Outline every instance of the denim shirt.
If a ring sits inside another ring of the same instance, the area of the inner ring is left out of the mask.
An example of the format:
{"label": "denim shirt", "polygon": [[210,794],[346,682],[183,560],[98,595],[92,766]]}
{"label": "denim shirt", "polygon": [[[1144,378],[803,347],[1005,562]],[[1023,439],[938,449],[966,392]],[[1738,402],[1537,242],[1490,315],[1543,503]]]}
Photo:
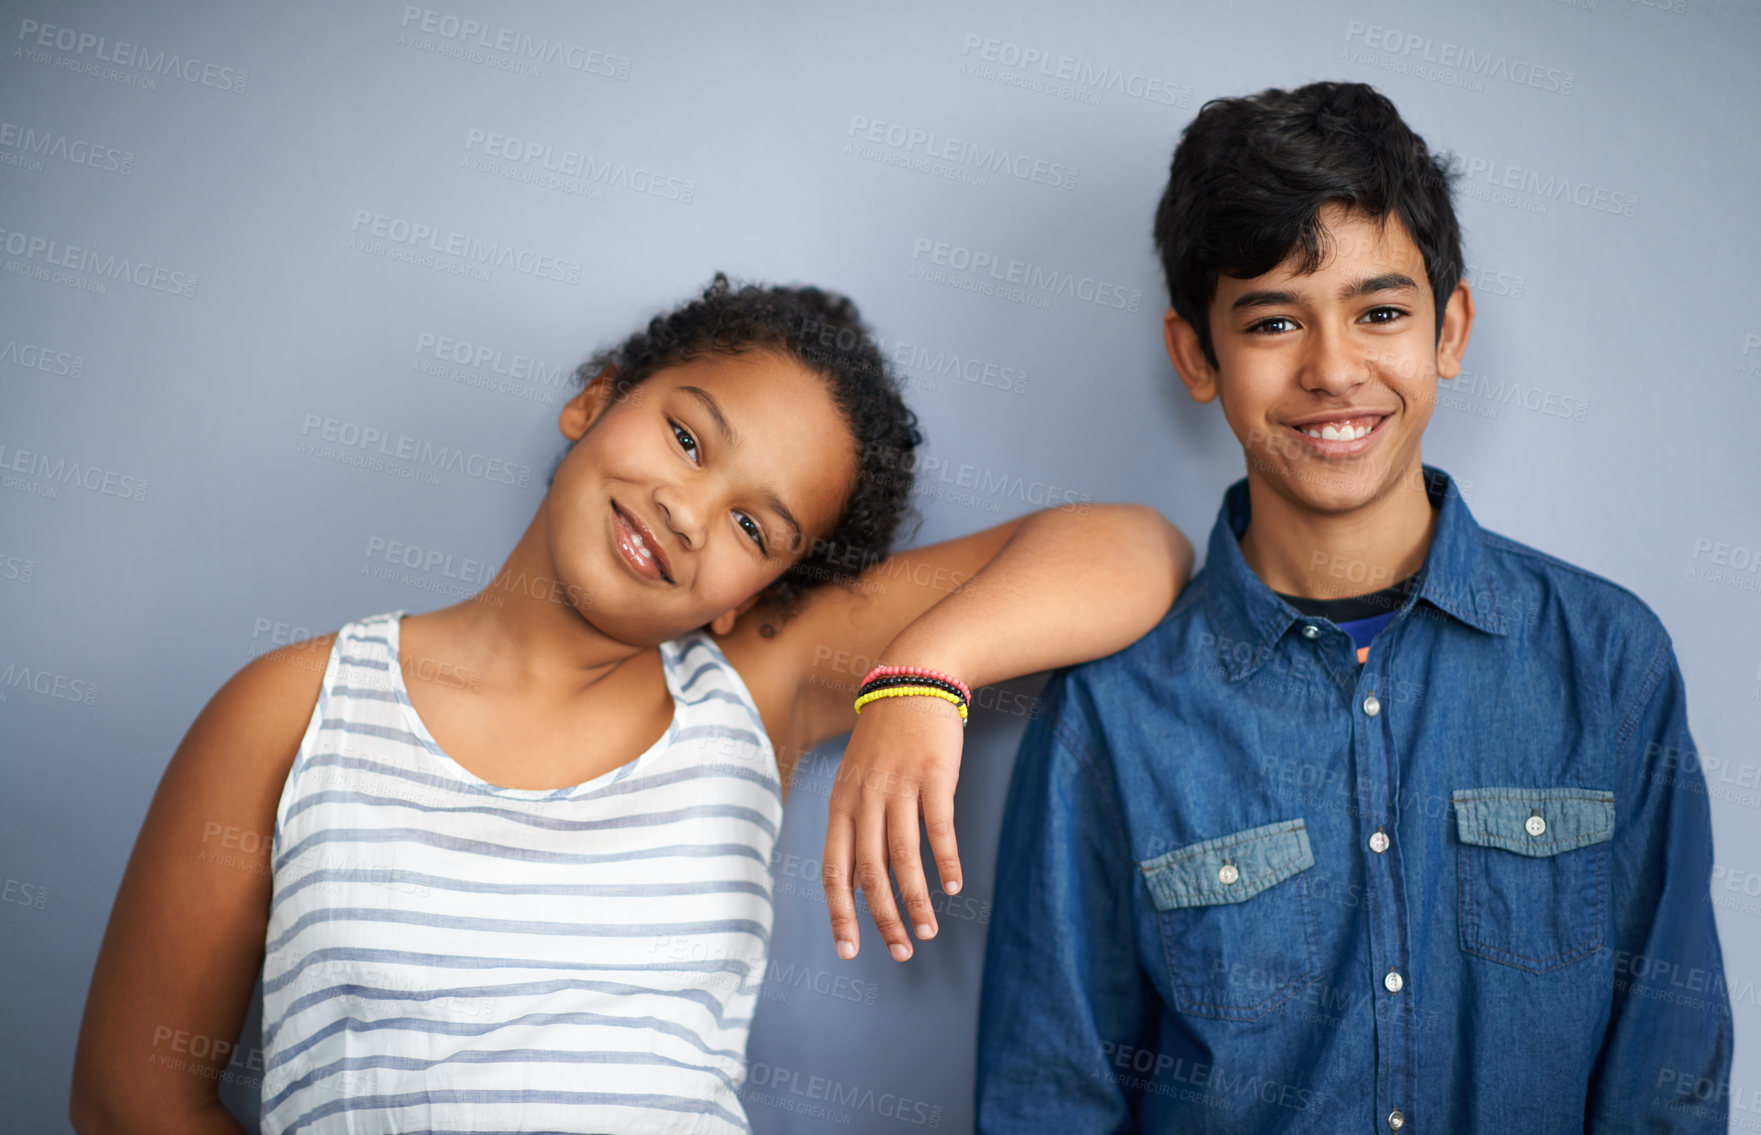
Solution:
{"label": "denim shirt", "polygon": [[982,1132],[1432,1132],[1725,1131],[1733,1029],[1708,884],[1712,862],[1708,796],[1688,727],[1682,680],[1667,631],[1639,598],[1605,579],[1478,527],[1447,474],[1425,466],[1425,488],[1438,518],[1419,581],[1359,666],[1351,639],[1327,619],[1299,615],[1248,568],[1237,542],[1250,517],[1246,481],[1227,490],[1202,569],[1151,633],[1120,653],[1054,674],[1017,758],[1004,819],[980,1010],[977,1103]]}

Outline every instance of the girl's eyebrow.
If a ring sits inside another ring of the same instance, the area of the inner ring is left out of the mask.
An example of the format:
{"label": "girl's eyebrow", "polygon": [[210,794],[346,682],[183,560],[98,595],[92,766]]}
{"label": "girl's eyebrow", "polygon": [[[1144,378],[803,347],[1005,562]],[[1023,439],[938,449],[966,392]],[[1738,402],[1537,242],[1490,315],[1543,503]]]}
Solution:
{"label": "girl's eyebrow", "polygon": [[739,434],[735,431],[716,400],[707,390],[691,385],[681,385],[679,389],[694,396],[704,407],[714,421],[730,448],[737,448],[742,443]]}
{"label": "girl's eyebrow", "polygon": [[[739,435],[733,428],[715,398],[707,390],[691,385],[681,385],[678,389],[695,397],[714,421],[730,448],[737,448],[741,443]],[[802,542],[804,535],[802,527],[791,511],[774,490],[765,490],[766,505],[794,531],[794,547]]]}
{"label": "girl's eyebrow", "polygon": [[803,531],[797,520],[774,490],[767,490],[765,498],[768,506],[785,522],[794,530],[794,541],[790,547],[798,546],[803,540]]}

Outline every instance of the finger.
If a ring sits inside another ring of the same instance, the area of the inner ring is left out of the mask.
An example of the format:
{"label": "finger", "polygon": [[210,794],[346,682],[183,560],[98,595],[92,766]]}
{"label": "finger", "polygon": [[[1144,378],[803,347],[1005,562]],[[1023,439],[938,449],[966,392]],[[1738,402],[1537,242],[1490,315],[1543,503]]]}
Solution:
{"label": "finger", "polygon": [[892,799],[888,807],[888,848],[892,870],[907,912],[912,921],[917,938],[928,939],[936,934],[936,922],[921,859],[918,801],[915,794],[902,793]]}
{"label": "finger", "polygon": [[955,834],[953,788],[934,783],[925,788],[922,798],[924,824],[944,892],[951,896],[958,893],[963,884]]}
{"label": "finger", "polygon": [[822,884],[826,899],[835,947],[841,959],[848,960],[854,958],[859,948],[859,925],[852,890],[853,878],[852,865],[855,843],[855,821],[848,811],[835,804],[828,817],[827,834],[822,863]]}
{"label": "finger", "polygon": [[869,907],[873,921],[895,960],[904,961],[911,956],[911,945],[894,900],[886,859],[887,820],[884,795],[870,794],[859,812],[857,825],[855,877]]}

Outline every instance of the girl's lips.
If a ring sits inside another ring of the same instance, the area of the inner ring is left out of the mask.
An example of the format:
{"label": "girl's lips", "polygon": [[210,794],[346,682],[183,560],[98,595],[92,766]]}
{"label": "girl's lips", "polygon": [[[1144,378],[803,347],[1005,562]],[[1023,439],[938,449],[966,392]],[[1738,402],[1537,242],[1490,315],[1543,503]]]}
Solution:
{"label": "girl's lips", "polygon": [[629,519],[613,501],[612,508],[613,530],[613,541],[623,562],[640,577],[656,582],[670,583],[663,573],[656,559],[645,552],[645,542]]}
{"label": "girl's lips", "polygon": [[[1295,426],[1286,426],[1288,433],[1310,452],[1323,457],[1336,458],[1356,456],[1366,451],[1377,442],[1392,414],[1379,416],[1370,432],[1361,437],[1349,440],[1333,440],[1314,437]],[[1307,428],[1318,428],[1312,424]],[[1324,425],[1337,423],[1320,423]]]}

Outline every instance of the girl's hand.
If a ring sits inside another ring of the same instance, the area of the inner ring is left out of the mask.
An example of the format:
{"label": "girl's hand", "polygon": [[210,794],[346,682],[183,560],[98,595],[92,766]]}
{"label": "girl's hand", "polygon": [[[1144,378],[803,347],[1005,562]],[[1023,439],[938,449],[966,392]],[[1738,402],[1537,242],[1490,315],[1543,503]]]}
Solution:
{"label": "girl's hand", "polygon": [[850,880],[863,892],[876,925],[896,961],[906,961],[912,954],[910,939],[898,911],[888,873],[889,861],[918,939],[934,937],[937,926],[920,855],[920,813],[946,894],[958,893],[961,883],[953,820],[953,800],[963,748],[963,725],[954,704],[931,695],[882,698],[864,707],[853,730],[831,794],[822,879],[838,954],[846,960],[855,956],[860,936]]}

